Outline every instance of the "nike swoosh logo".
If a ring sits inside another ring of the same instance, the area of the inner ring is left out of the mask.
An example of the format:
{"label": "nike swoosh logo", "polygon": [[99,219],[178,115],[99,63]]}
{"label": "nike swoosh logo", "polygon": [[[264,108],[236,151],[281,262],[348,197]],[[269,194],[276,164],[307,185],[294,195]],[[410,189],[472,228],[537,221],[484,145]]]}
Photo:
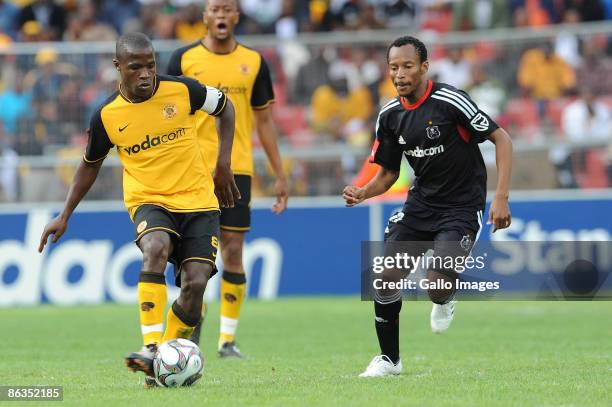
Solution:
{"label": "nike swoosh logo", "polygon": [[194,76],[198,76],[202,74],[203,73],[205,72],[203,71],[197,71],[199,72],[194,72]]}
{"label": "nike swoosh logo", "polygon": [[122,132],[123,131],[132,123],[129,123],[123,127],[119,127],[119,130],[118,128],[119,132]]}

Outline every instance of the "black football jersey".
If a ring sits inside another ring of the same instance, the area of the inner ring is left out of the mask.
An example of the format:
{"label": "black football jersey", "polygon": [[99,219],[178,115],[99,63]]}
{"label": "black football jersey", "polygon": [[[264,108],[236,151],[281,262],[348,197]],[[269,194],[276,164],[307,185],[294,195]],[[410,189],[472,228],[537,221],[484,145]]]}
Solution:
{"label": "black football jersey", "polygon": [[415,104],[410,104],[406,99],[399,97],[386,104],[380,111],[376,124],[376,139],[371,155],[371,161],[376,163],[389,170],[399,171],[402,157],[405,157],[415,173],[415,179],[408,195],[407,205],[412,199],[418,203],[434,209],[461,208],[484,208],[486,196],[486,168],[478,144],[499,127],[488,115],[479,109],[466,93],[447,84],[428,81],[426,93]]}

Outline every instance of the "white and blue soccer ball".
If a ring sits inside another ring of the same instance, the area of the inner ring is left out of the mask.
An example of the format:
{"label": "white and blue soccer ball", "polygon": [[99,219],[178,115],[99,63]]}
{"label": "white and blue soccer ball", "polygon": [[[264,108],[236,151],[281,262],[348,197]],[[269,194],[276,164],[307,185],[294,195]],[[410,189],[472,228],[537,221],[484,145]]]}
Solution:
{"label": "white and blue soccer ball", "polygon": [[159,385],[165,387],[170,387],[191,386],[202,377],[204,359],[198,346],[194,343],[186,339],[178,338],[163,343],[159,346],[153,363],[155,378]]}

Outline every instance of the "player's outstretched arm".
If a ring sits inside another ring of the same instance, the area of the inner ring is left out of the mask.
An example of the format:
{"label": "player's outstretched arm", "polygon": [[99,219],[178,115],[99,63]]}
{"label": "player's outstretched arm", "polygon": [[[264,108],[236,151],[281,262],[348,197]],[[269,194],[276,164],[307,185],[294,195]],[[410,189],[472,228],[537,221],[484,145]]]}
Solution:
{"label": "player's outstretched arm", "polygon": [[235,183],[233,173],[231,169],[231,156],[235,126],[235,113],[233,105],[229,98],[227,98],[226,104],[220,114],[216,115],[216,124],[219,140],[219,146],[217,162],[214,174],[215,193],[218,198],[221,207],[234,207],[234,201],[240,199],[240,194],[238,188]]}
{"label": "player's outstretched arm", "polygon": [[279,151],[277,140],[277,133],[276,128],[273,123],[273,120],[270,107],[265,107],[267,108],[254,110],[254,114],[257,132],[259,138],[273,170],[276,176],[275,188],[276,202],[272,208],[273,212],[279,214],[286,210],[288,199],[288,182],[283,170],[281,157]]}
{"label": "player's outstretched arm", "polygon": [[498,128],[487,137],[496,145],[497,186],[497,187],[490,209],[487,224],[493,224],[493,232],[499,229],[503,229],[509,227],[511,223],[511,215],[508,202],[512,163],[512,142],[510,137],[504,129]]}
{"label": "player's outstretched arm", "polygon": [[375,177],[362,188],[354,186],[345,186],[343,193],[343,197],[345,201],[345,206],[350,207],[357,205],[365,200],[382,194],[388,190],[395,182],[399,176],[399,171],[394,171],[381,167],[380,168]]}
{"label": "player's outstretched arm", "polygon": [[42,252],[47,242],[49,236],[53,234],[52,242],[55,244],[66,231],[69,219],[75,209],[94,183],[103,161],[103,159],[92,163],[82,161],[77,169],[68,193],[62,212],[47,224],[42,234],[39,246],[38,251]]}

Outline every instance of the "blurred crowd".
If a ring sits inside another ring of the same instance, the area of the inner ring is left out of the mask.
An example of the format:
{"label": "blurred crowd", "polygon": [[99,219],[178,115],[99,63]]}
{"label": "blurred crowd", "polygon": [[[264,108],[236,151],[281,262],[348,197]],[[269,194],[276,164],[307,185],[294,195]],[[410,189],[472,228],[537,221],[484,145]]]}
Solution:
{"label": "blurred crowd", "polygon": [[[300,32],[398,28],[444,31],[536,26],[560,23],[572,24],[609,19],[612,14],[612,0],[475,0],[453,1],[419,0],[241,0],[242,18],[237,30],[239,34],[274,33],[283,39],[275,47],[260,49],[272,69],[276,98],[273,113],[284,144],[298,149],[323,145],[350,146],[368,152],[378,107],[397,95],[388,76],[385,57],[386,44],[366,45],[308,46],[290,39]],[[429,45],[431,78],[468,91],[477,104],[509,131],[512,137],[525,143],[553,142],[556,146],[529,163],[536,169],[521,176],[525,187],[608,187],[612,179],[612,113],[612,38],[604,33],[580,36],[562,30],[553,39],[500,43],[484,40],[461,46]],[[117,88],[117,72],[112,65],[112,55],[83,52],[66,52],[46,44],[33,55],[0,53],[0,200],[43,200],[55,189],[61,197],[73,173],[69,165],[56,169],[57,185],[45,181],[45,177],[28,177],[30,197],[16,181],[33,172],[17,168],[18,155],[43,155],[64,158],[79,157],[86,141],[84,133],[92,111]],[[140,30],[157,39],[196,40],[206,34],[201,19],[202,1],[108,0],[8,2],[0,0],[0,44],[18,41],[113,41],[120,32]],[[307,195],[332,194],[358,170],[358,160],[334,160],[326,164],[290,161],[285,164],[294,177],[294,194]],[[172,49],[158,49],[159,70],[163,72]],[[596,147],[568,147],[575,142],[594,143]],[[100,197],[108,197],[108,188],[100,187]],[[265,182],[267,167],[257,168]],[[264,188],[267,182],[255,183]]]}
{"label": "blurred crowd", "polygon": [[[398,28],[422,31],[427,30],[443,31],[485,29],[515,27],[536,27],[565,22],[585,22],[600,21],[612,18],[612,0],[239,0],[242,17],[237,29],[237,34],[275,34],[283,38],[291,38],[301,32]],[[205,29],[201,19],[203,0],[18,0],[10,1],[0,0],[0,43],[14,41],[93,41],[112,40],[123,32],[142,31],[157,39],[196,40],[204,35]]]}

